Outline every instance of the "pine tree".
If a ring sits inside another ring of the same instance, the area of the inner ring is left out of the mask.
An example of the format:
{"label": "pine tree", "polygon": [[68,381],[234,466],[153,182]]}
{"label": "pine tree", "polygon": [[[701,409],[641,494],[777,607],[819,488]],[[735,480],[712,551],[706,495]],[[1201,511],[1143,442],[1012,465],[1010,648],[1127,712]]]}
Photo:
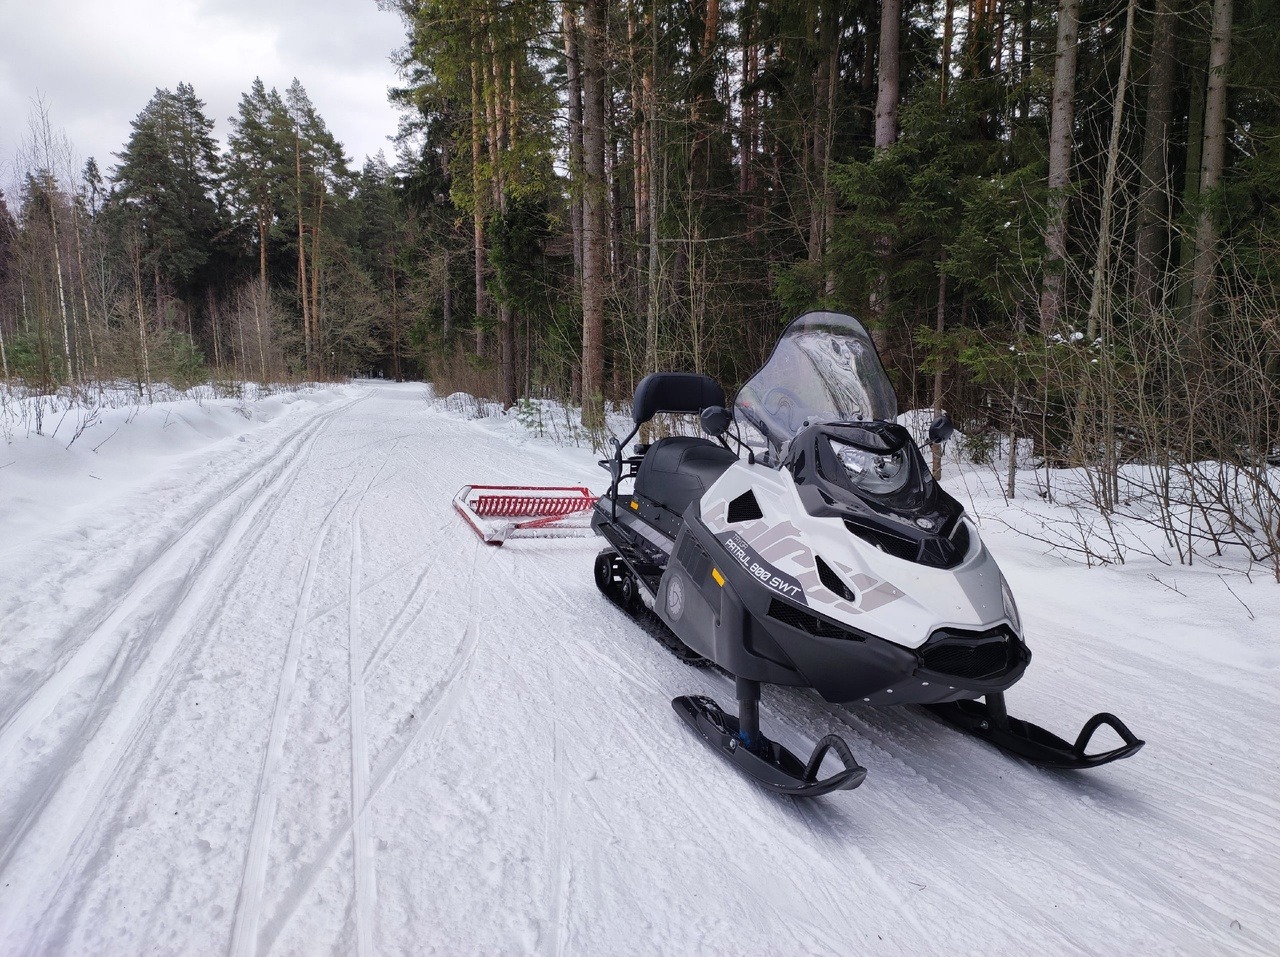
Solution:
{"label": "pine tree", "polygon": [[164,316],[163,301],[168,294],[189,294],[196,276],[208,260],[224,220],[215,198],[220,185],[220,159],[212,136],[213,122],[204,115],[204,106],[188,83],[179,83],[176,93],[161,88],[131,124],[133,132],[121,153],[116,154],[120,162],[114,173],[118,199],[135,210],[143,231],[143,258],[151,273],[158,312]]}
{"label": "pine tree", "polygon": [[296,77],[285,94],[285,104],[291,125],[293,155],[292,204],[297,226],[298,288],[304,327],[304,341],[308,367],[312,374],[318,374],[323,366],[322,324],[320,314],[320,274],[324,244],[324,216],[330,195],[345,191],[350,175],[344,151],[315,108],[301,82]]}
{"label": "pine tree", "polygon": [[239,210],[251,215],[257,236],[259,282],[264,293],[268,286],[268,259],[270,240],[277,216],[284,210],[290,165],[285,161],[291,153],[290,120],[283,101],[274,88],[268,92],[260,78],[255,78],[250,91],[242,96],[236,115],[230,119],[231,129],[227,141],[228,151],[226,181],[232,201]]}

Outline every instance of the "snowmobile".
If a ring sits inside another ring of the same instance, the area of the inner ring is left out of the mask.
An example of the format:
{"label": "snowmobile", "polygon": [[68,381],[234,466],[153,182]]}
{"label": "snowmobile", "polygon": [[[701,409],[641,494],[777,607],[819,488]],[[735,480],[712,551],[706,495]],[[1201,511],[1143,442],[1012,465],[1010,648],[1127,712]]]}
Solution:
{"label": "snowmobile", "polygon": [[[772,791],[810,797],[860,785],[867,775],[842,737],[828,734],[805,761],[761,732],[759,701],[763,683],[812,689],[831,703],[918,704],[965,732],[1040,766],[1071,769],[1096,767],[1135,754],[1144,744],[1115,716],[1102,712],[1088,721],[1073,744],[1007,712],[1004,692],[1021,678],[1032,658],[1010,587],[960,503],[934,481],[914,438],[897,420],[897,399],[871,339],[858,321],[847,315],[814,311],[791,322],[762,368],[741,388],[730,410],[720,386],[707,375],[654,373],[641,380],[634,395],[633,429],[600,464],[610,471],[610,486],[592,510],[591,527],[608,542],[594,564],[599,589],[628,611],[657,616],[674,637],[668,642],[685,662],[716,665],[735,679],[737,715],[705,696],[676,696],[672,706],[708,745]],[[697,414],[707,438],[677,435],[625,449],[643,425],[659,413]],[[1094,732],[1105,724],[1121,738],[1119,747],[1087,754]],[[945,442],[954,429],[945,415],[931,425],[928,444]],[[834,754],[843,768],[825,778],[819,777],[826,755]]]}

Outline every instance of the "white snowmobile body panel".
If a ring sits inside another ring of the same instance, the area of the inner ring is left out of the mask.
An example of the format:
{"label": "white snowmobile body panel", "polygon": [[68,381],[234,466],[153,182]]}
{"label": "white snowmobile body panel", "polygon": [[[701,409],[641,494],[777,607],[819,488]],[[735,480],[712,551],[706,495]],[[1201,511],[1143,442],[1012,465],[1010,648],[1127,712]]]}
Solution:
{"label": "white snowmobile body panel", "polygon": [[[1018,632],[1019,627],[1005,601],[1002,575],[996,562],[971,525],[967,555],[957,567],[943,569],[900,559],[853,535],[840,518],[812,516],[805,510],[790,472],[741,461],[727,469],[701,500],[702,521],[710,532],[725,545],[737,534],[750,548],[744,552],[727,547],[748,569],[757,564],[756,578],[784,598],[806,604],[817,613],[911,649],[920,647],[937,629],[949,627],[980,631],[1006,624]],[[728,522],[729,503],[748,491],[752,491],[764,517],[737,523]],[[822,584],[814,557],[819,556],[835,571],[856,597],[851,602]],[[798,595],[786,579],[799,583],[802,593]],[[766,574],[772,568],[783,575]]]}

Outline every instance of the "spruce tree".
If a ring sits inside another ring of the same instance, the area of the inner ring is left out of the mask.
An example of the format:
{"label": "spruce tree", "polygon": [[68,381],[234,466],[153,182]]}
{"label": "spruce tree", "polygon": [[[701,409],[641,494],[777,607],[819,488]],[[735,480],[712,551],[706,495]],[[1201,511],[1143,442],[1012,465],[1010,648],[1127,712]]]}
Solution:
{"label": "spruce tree", "polygon": [[188,83],[179,83],[176,93],[160,88],[131,125],[133,131],[122,152],[116,154],[120,162],[114,174],[119,200],[134,209],[142,225],[145,259],[151,273],[158,306],[169,291],[188,297],[199,272],[208,260],[222,226],[222,215],[215,198],[220,185],[220,163],[217,148],[212,136],[213,122],[204,115],[204,106]]}

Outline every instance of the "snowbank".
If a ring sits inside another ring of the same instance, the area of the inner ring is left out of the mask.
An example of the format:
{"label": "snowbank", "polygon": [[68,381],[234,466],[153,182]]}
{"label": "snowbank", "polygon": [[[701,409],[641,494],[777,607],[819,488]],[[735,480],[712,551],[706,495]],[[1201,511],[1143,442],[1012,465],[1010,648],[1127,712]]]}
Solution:
{"label": "snowbank", "polygon": [[0,406],[0,549],[8,549],[56,526],[75,526],[85,515],[131,493],[171,469],[182,469],[190,457],[215,451],[222,442],[246,442],[249,435],[278,420],[307,415],[349,393],[352,387],[308,388],[268,390],[249,385],[236,397],[221,397],[208,385],[181,392],[158,386],[150,402],[140,401],[136,389],[113,387],[71,396],[24,396],[9,390]]}

